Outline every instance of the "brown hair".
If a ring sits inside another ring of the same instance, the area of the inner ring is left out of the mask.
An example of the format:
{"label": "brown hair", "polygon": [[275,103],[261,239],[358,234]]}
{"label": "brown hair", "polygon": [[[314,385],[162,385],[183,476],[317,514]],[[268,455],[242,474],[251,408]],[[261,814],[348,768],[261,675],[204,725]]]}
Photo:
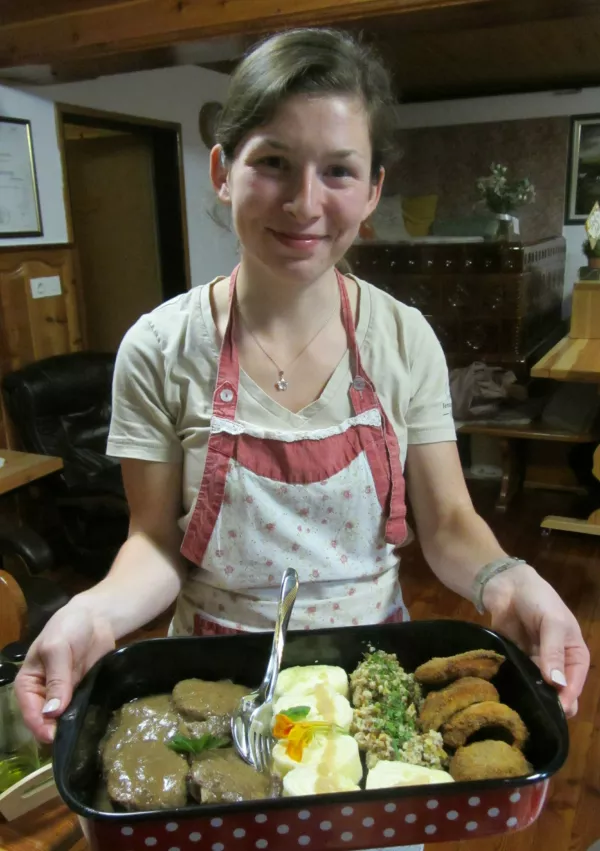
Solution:
{"label": "brown hair", "polygon": [[250,131],[269,122],[282,102],[290,96],[300,94],[318,95],[338,94],[356,96],[363,102],[369,121],[372,150],[371,176],[374,181],[378,179],[381,167],[389,163],[394,154],[394,132],[396,128],[396,103],[388,73],[374,51],[345,32],[323,28],[304,28],[286,31],[264,40],[245,57],[232,76],[227,98],[222,111],[216,136],[227,159],[233,159],[238,146]]}

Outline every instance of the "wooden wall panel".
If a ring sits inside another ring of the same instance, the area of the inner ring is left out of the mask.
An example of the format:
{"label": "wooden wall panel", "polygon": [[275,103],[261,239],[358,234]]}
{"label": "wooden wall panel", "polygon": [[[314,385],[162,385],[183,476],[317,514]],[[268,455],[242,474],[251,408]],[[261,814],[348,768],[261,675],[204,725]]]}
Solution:
{"label": "wooden wall panel", "polygon": [[[34,361],[54,355],[77,351],[83,348],[76,276],[77,263],[74,247],[66,245],[30,247],[0,250],[0,381],[4,375]],[[31,285],[32,278],[59,276],[61,291],[60,295],[33,299]],[[0,399],[0,447],[18,449],[16,437],[12,432],[2,403]]]}

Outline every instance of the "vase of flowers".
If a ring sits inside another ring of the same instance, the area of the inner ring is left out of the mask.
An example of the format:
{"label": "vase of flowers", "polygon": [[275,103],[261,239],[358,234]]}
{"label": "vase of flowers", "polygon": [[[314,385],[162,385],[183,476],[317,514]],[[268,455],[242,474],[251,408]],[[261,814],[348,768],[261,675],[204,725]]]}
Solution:
{"label": "vase of flowers", "polygon": [[528,177],[517,180],[508,180],[508,167],[501,164],[491,164],[490,175],[477,179],[477,189],[480,196],[480,200],[495,217],[494,239],[510,242],[519,231],[516,211],[521,207],[535,201],[535,189]]}
{"label": "vase of flowers", "polygon": [[600,242],[595,242],[594,246],[591,245],[589,238],[586,238],[582,245],[582,249],[588,261],[588,267],[592,269],[600,269]]}

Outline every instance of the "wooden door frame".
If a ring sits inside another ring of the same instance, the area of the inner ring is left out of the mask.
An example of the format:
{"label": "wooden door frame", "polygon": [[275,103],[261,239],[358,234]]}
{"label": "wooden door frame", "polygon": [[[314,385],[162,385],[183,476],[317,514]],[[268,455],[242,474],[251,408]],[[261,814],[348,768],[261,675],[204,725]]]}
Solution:
{"label": "wooden door frame", "polygon": [[72,209],[68,177],[64,125],[69,122],[64,116],[77,115],[125,125],[131,128],[140,127],[154,127],[174,131],[177,139],[177,161],[179,185],[180,209],[183,235],[184,271],[187,291],[191,289],[191,272],[185,180],[183,158],[182,127],[181,123],[136,116],[129,114],[83,107],[62,102],[55,102],[55,111],[57,136],[63,174],[63,194],[66,216],[68,241],[76,246],[73,224]]}

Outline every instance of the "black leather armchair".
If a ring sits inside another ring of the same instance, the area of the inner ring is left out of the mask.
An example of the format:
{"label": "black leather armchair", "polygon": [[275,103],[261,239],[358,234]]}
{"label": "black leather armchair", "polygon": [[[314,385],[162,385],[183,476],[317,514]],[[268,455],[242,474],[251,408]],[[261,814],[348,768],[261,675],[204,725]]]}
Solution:
{"label": "black leather armchair", "polygon": [[105,454],[111,413],[111,396],[114,354],[82,352],[56,356],[38,361],[5,376],[3,386],[5,403],[24,449],[31,452],[62,457],[64,469],[39,483],[47,501],[53,505],[58,515],[55,527],[60,533],[51,541],[58,564],[66,559],[78,569],[95,577],[106,572],[127,534],[128,516],[119,463]]}

